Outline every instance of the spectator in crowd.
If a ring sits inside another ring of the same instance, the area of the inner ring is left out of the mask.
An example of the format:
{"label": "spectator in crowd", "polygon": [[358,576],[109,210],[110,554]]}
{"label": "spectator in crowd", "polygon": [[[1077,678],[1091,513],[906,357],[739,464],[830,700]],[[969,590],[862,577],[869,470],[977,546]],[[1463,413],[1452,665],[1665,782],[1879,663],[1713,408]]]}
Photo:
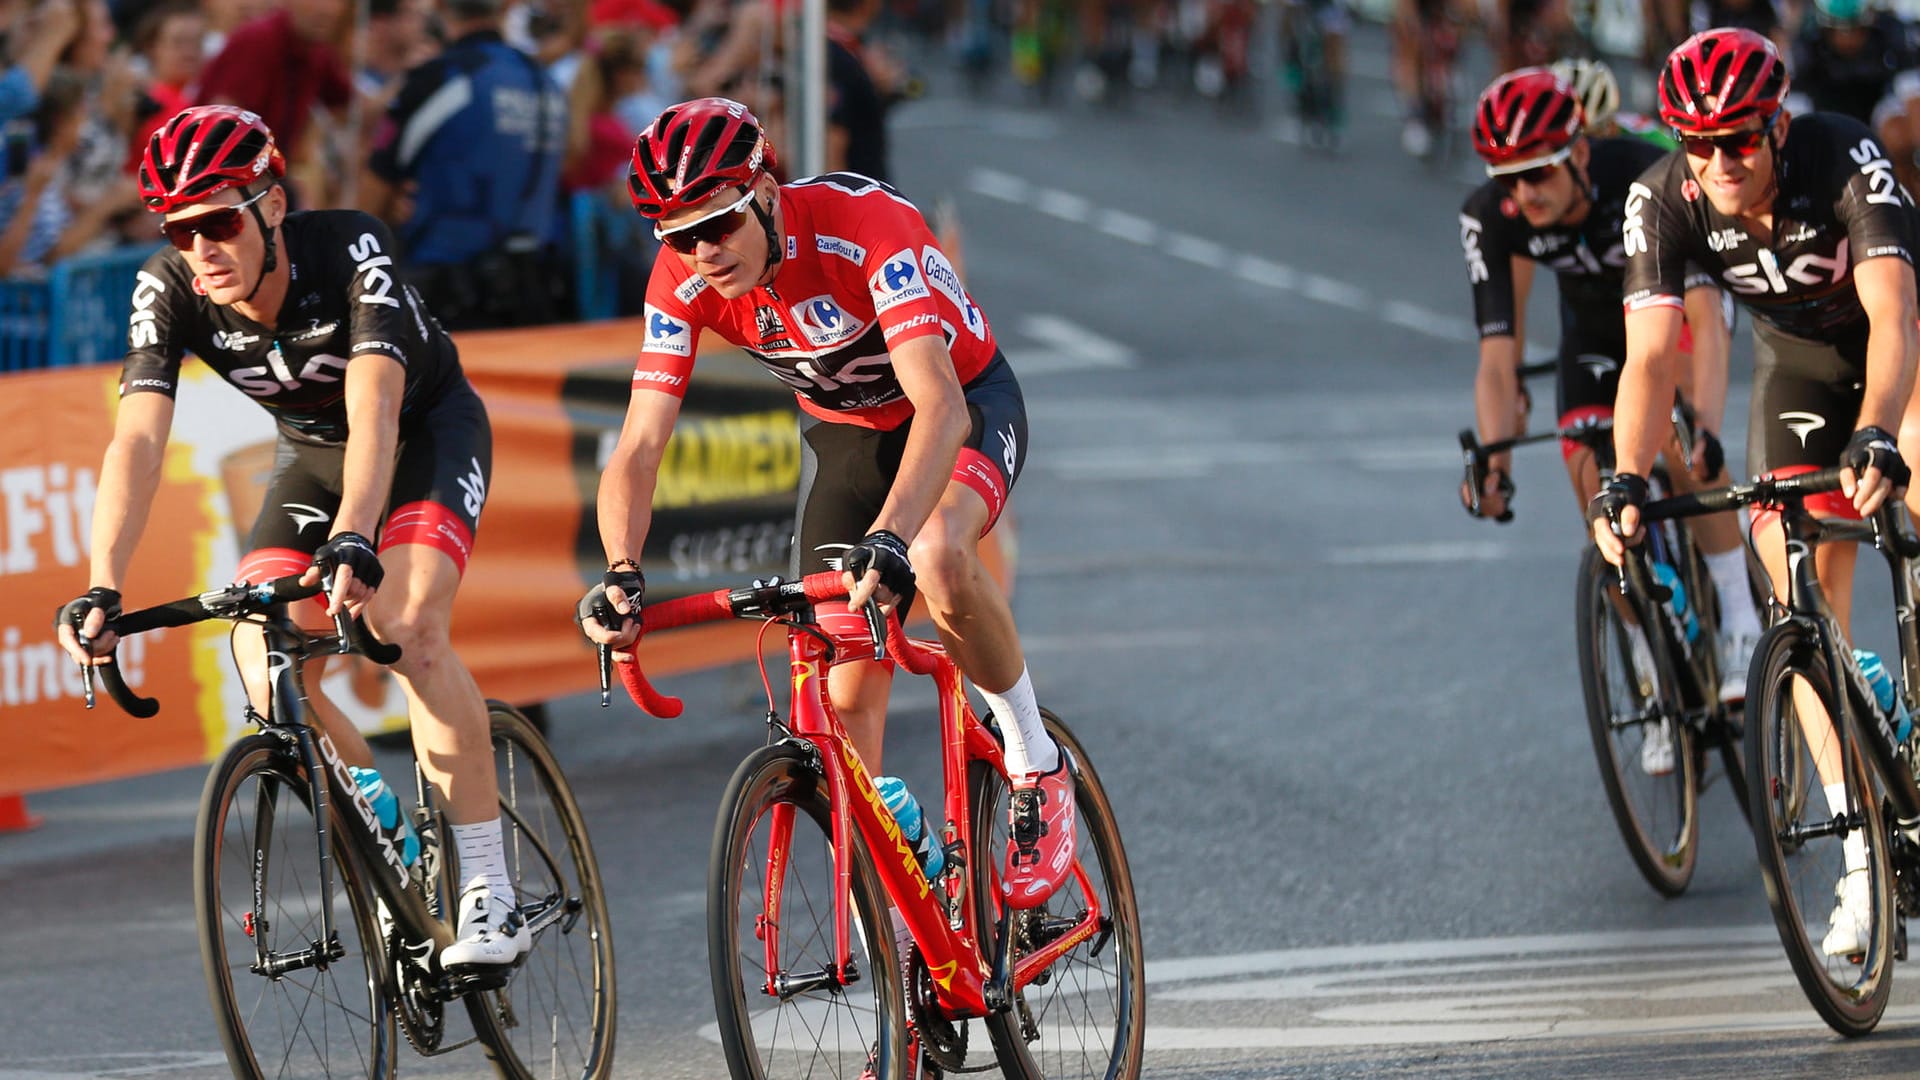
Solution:
{"label": "spectator in crowd", "polygon": [[133,46],[146,63],[147,79],[136,100],[127,169],[135,171],[151,135],[180,111],[196,103],[190,90],[196,87],[204,61],[203,47],[208,22],[194,0],[168,0],[150,9],[135,29]]}
{"label": "spectator in crowd", "polygon": [[360,53],[361,65],[355,74],[356,87],[382,112],[389,105],[406,72],[427,62],[439,53],[440,45],[431,28],[432,19],[431,0],[370,0]]}
{"label": "spectator in crowd", "polygon": [[890,182],[886,122],[886,111],[899,98],[905,75],[898,63],[881,48],[865,44],[862,37],[880,9],[880,0],[827,0],[827,59],[829,91],[826,148],[826,171],[848,171]]}
{"label": "spectator in crowd", "polygon": [[217,57],[223,50],[229,36],[240,27],[266,14],[275,5],[272,0],[199,0],[199,5],[208,22],[202,50],[204,57]]}
{"label": "spectator in crowd", "polygon": [[586,59],[573,79],[569,95],[569,129],[563,187],[568,192],[603,188],[616,184],[624,188],[625,174],[637,130],[622,119],[615,107],[619,101],[645,90],[647,83],[645,59],[638,36],[624,29],[597,31],[587,39]]}
{"label": "spectator in crowd", "polygon": [[447,27],[451,40],[442,55],[408,73],[381,127],[361,183],[362,207],[395,225],[411,280],[444,325],[453,330],[553,322],[566,275],[556,272],[551,253],[560,233],[559,184],[567,133],[567,101],[534,58],[503,42],[501,0],[446,0]]}
{"label": "spectator in crowd", "polygon": [[1791,91],[1785,104],[1793,115],[1816,111],[1845,114],[1869,125],[1881,140],[1903,182],[1911,185],[1916,178],[1913,157],[1915,141],[1908,113],[1920,110],[1920,76],[1913,71],[1920,62],[1909,26],[1891,12],[1871,9],[1861,0],[1814,0],[1791,54]]}
{"label": "spectator in crowd", "polygon": [[257,114],[277,136],[278,145],[287,158],[293,198],[297,205],[324,205],[328,200],[326,179],[300,167],[315,154],[310,138],[314,108],[317,102],[342,120],[353,95],[352,81],[335,45],[352,10],[347,0],[287,0],[286,6],[243,24],[232,32],[222,50],[205,66],[199,96],[201,104],[234,104]]}
{"label": "spectator in crowd", "polygon": [[686,93],[694,97],[727,96],[740,100],[760,116],[771,115],[762,102],[751,100],[756,75],[765,70],[778,28],[771,0],[696,0],[684,21],[674,57],[674,68]]}
{"label": "spectator in crowd", "polygon": [[38,149],[30,157],[23,172],[0,183],[0,276],[42,271],[53,262],[112,239],[112,219],[139,207],[131,178],[105,197],[89,201],[76,199],[70,185],[71,163],[80,146],[82,129],[87,117],[86,82],[76,73],[59,68],[47,80],[33,118]]}
{"label": "spectator in crowd", "polygon": [[[29,117],[37,107],[42,92],[62,56],[82,29],[82,15],[76,0],[43,0],[29,11],[16,11],[4,52],[6,67],[0,73],[0,126]],[[24,146],[27,140],[16,136],[13,140]]]}

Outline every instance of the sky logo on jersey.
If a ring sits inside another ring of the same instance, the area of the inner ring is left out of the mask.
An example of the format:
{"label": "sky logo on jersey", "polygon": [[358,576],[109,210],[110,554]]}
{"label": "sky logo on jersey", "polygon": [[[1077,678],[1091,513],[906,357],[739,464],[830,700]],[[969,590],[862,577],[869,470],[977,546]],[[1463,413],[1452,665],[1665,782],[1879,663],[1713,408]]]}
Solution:
{"label": "sky logo on jersey", "polygon": [[795,307],[795,313],[799,319],[801,333],[808,343],[816,347],[832,346],[852,339],[865,329],[866,323],[844,311],[830,295],[821,295],[805,300]]}
{"label": "sky logo on jersey", "polygon": [[644,306],[644,321],[647,328],[646,342],[643,351],[690,357],[693,353],[693,337],[689,324],[664,314],[651,304]]}
{"label": "sky logo on jersey", "polygon": [[922,267],[929,284],[947,298],[959,309],[966,327],[976,339],[984,340],[987,332],[984,318],[962,286],[956,270],[939,249],[929,246],[922,252]]}
{"label": "sky logo on jersey", "polygon": [[865,264],[867,257],[867,249],[845,238],[826,235],[816,235],[816,246],[819,253],[835,255],[861,265]]}
{"label": "sky logo on jersey", "polygon": [[877,272],[871,275],[868,282],[876,313],[884,312],[901,303],[926,298],[930,295],[922,278],[912,249],[903,249],[888,258]]}

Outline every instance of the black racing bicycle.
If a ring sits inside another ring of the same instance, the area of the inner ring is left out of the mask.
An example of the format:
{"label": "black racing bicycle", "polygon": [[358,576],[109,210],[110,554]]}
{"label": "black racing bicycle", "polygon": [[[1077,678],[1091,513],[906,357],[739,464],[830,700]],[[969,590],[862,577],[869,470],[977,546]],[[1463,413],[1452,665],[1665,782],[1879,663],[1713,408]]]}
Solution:
{"label": "black racing bicycle", "polygon": [[[1718,637],[1721,620],[1718,594],[1694,536],[1683,520],[1671,519],[1647,528],[1648,543],[1632,546],[1622,568],[1611,567],[1591,543],[1585,543],[1576,581],[1577,649],[1589,732],[1608,803],[1631,858],[1648,883],[1663,896],[1678,896],[1689,886],[1698,855],[1698,796],[1707,783],[1706,754],[1717,750],[1743,816],[1748,810],[1741,710],[1721,703]],[[1615,468],[1611,421],[1598,421],[1480,445],[1471,430],[1460,431],[1468,484],[1476,497],[1484,490],[1488,458],[1518,446],[1564,438],[1592,449],[1604,483]],[[1690,456],[1696,435],[1692,410],[1677,400],[1672,417],[1681,451]],[[1673,490],[1667,470],[1657,465],[1649,477],[1650,488],[1660,496]],[[1554,367],[1550,362],[1522,367],[1522,375],[1541,375]]]}
{"label": "black racing bicycle", "polygon": [[[1896,498],[1867,520],[1815,518],[1804,506],[1805,497],[1839,489],[1838,467],[1648,504],[1645,517],[1669,520],[1757,504],[1778,507],[1785,534],[1789,589],[1756,649],[1749,673],[1746,736],[1753,831],[1770,906],[1797,979],[1815,1009],[1835,1031],[1854,1037],[1875,1028],[1889,999],[1893,961],[1906,959],[1905,919],[1920,911],[1920,789],[1914,774],[1920,739],[1898,737],[1898,713],[1914,706],[1910,693],[1890,710],[1877,701],[1815,575],[1815,553],[1823,542],[1869,543],[1884,556],[1892,577],[1902,685],[1910,692],[1920,675],[1913,562],[1920,552],[1905,505]],[[1825,788],[1843,783],[1845,805],[1831,806]]]}
{"label": "black racing bicycle", "polygon": [[[313,636],[286,618],[285,605],[320,593],[292,576],[258,585],[240,584],[126,614],[109,624],[120,636],[217,619],[260,626],[266,635],[271,698],[266,716],[247,705],[245,718],[259,729],[239,739],[216,760],[202,794],[194,859],[197,925],[210,996],[235,1077],[393,1077],[398,1031],[423,1055],[443,1054],[477,1040],[503,1077],[596,1080],[609,1074],[614,1043],[615,991],[611,931],[597,863],[574,795],[541,734],[511,705],[488,702],[507,860],[532,951],[509,970],[480,975],[448,973],[437,960],[453,936],[450,917],[460,876],[443,815],[415,762],[417,802],[410,815],[421,849],[411,865],[386,833],[327,735],[305,716],[304,666],[311,658],[353,651],[390,665],[401,650],[373,639],[360,620],[338,619],[336,635]],[[134,694],[112,662],[84,669],[88,707],[93,707],[95,671],[117,704],[136,718],[155,715],[159,702]],[[463,1002],[475,1034],[467,1040],[448,1039],[445,1013]]]}

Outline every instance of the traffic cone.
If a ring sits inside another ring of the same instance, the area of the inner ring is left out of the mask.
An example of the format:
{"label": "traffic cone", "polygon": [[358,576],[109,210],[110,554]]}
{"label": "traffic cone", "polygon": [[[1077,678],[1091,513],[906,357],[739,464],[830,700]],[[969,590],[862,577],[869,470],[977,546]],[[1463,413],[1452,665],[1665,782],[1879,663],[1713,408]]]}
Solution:
{"label": "traffic cone", "polygon": [[29,812],[23,795],[0,795],[0,833],[15,832],[30,830],[42,824],[41,818]]}

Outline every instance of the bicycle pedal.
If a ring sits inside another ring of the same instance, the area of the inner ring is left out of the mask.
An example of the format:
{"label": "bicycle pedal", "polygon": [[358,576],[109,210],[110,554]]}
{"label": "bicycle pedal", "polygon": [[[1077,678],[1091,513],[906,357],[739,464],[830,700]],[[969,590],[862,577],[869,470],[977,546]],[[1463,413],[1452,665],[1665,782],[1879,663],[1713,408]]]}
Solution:
{"label": "bicycle pedal", "polygon": [[520,960],[513,963],[502,965],[470,965],[448,971],[445,977],[449,996],[458,996],[501,989],[506,985],[514,971],[520,966]]}

